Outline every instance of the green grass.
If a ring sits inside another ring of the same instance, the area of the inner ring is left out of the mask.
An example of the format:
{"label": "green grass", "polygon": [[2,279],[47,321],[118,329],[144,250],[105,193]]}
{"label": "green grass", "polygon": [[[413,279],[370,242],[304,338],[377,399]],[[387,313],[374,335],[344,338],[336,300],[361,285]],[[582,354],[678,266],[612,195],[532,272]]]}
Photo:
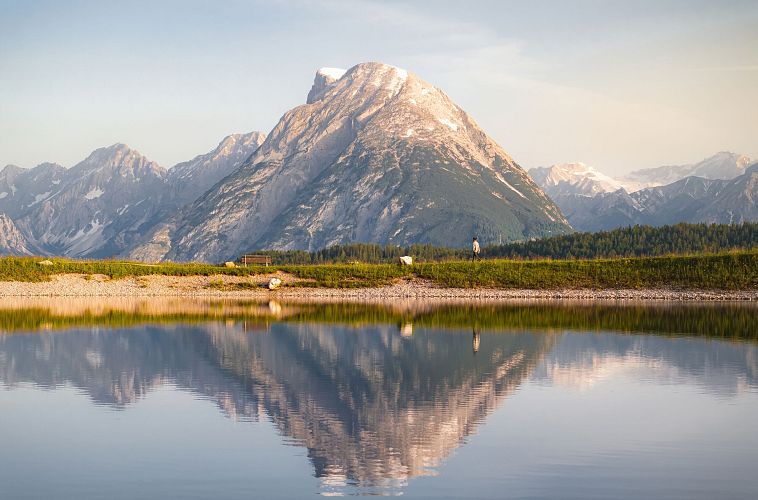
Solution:
{"label": "green grass", "polygon": [[609,288],[648,288],[669,287],[693,289],[710,289],[737,290],[758,288],[758,252],[743,251],[724,254],[638,258],[548,261],[544,260],[529,261],[495,260],[474,263],[466,262],[431,263],[414,265],[414,272],[419,277],[429,279],[443,286],[469,288],[484,287],[514,289],[520,288],[533,289],[584,288],[598,289]]}
{"label": "green grass", "polygon": [[[193,263],[186,263],[180,264],[174,263],[146,264],[134,262],[111,260],[96,260],[88,261],[57,258],[3,257],[0,260],[0,281],[20,281],[35,282],[48,280],[52,275],[61,274],[82,274],[89,275],[98,274],[105,275],[113,279],[151,275],[188,276],[207,276],[220,274],[238,276],[246,276],[270,272],[272,268],[267,268],[263,266],[256,266],[229,268],[209,264]],[[44,260],[50,260],[54,264],[46,266],[38,264]]]}
{"label": "green grass", "polygon": [[[0,281],[44,281],[56,274],[74,273],[87,275],[102,274],[114,279],[152,275],[188,276],[199,275],[205,276],[218,275],[249,276],[274,272],[278,270],[291,274],[305,281],[293,285],[334,288],[349,288],[383,286],[402,278],[415,277],[427,279],[443,287],[525,289],[587,288],[593,289],[644,288],[671,287],[685,289],[758,290],[758,251],[737,251],[729,253],[682,256],[580,260],[487,260],[475,263],[462,261],[419,263],[405,267],[395,264],[340,264],[265,266],[252,266],[245,268],[229,268],[199,263],[181,264],[168,263],[152,265],[122,261],[82,261],[63,259],[51,259],[54,265],[44,266],[39,264],[40,258],[0,257]],[[225,289],[221,284],[211,285],[216,288]],[[254,286],[240,285],[244,289]]]}
{"label": "green grass", "polygon": [[411,269],[392,264],[326,264],[318,265],[280,266],[280,270],[293,274],[299,278],[312,281],[303,284],[300,286],[317,286],[331,288],[350,288],[380,286],[387,285],[398,279],[412,275]]}

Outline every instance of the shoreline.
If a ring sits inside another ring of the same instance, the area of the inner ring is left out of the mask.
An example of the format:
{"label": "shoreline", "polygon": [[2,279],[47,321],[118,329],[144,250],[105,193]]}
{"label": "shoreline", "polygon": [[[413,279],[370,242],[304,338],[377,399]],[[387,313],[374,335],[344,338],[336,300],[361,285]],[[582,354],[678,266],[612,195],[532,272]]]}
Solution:
{"label": "shoreline", "polygon": [[[362,288],[325,288],[302,286],[286,286],[272,291],[263,287],[270,277],[278,277],[286,284],[308,283],[285,273],[278,272],[270,274],[242,277],[222,275],[210,276],[176,276],[154,275],[113,279],[103,275],[66,274],[53,276],[50,281],[38,282],[0,281],[0,297],[199,297],[269,299],[321,299],[350,301],[406,299],[516,300],[521,299],[576,300],[634,300],[657,301],[758,301],[758,290],[706,290],[663,288],[625,289],[502,289],[480,288],[443,288],[421,279],[405,279],[389,286]],[[248,286],[243,290],[234,290],[240,283]]]}

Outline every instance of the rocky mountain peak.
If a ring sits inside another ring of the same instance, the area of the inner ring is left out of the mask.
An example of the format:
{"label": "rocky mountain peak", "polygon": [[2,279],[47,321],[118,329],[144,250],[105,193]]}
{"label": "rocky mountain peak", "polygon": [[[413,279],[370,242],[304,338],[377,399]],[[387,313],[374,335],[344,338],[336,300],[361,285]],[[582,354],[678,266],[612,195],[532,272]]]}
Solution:
{"label": "rocky mountain peak", "polygon": [[193,201],[215,184],[241,166],[260,146],[267,136],[262,132],[254,131],[243,134],[233,134],[224,138],[213,151],[196,157],[189,161],[178,164],[169,170],[168,175],[176,205],[180,206]]}
{"label": "rocky mountain peak", "polygon": [[23,172],[25,169],[16,165],[12,164],[7,164],[1,171],[0,169],[0,174],[1,176],[5,176],[17,174]]}
{"label": "rocky mountain peak", "polygon": [[105,175],[116,173],[123,177],[138,177],[142,175],[148,175],[158,177],[165,177],[166,171],[155,162],[150,160],[139,152],[122,143],[117,143],[110,146],[97,149],[81,162],[71,168],[68,175],[81,176],[94,174]]}
{"label": "rocky mountain peak", "polygon": [[620,189],[624,189],[630,192],[634,190],[634,186],[619,181],[582,162],[572,162],[568,163],[556,164],[549,167],[539,167],[530,169],[529,173],[536,182],[552,197],[568,194],[585,195],[591,196],[600,193],[616,191]]}
{"label": "rocky mountain peak", "polygon": [[670,165],[633,171],[624,177],[628,180],[638,182],[648,187],[670,184],[680,179],[690,176],[694,176],[712,179],[722,179],[726,180],[735,178],[743,174],[746,167],[752,163],[751,159],[747,156],[726,151],[722,151],[696,163],[681,165]]}
{"label": "rocky mountain peak", "polygon": [[43,171],[59,171],[66,168],[61,165],[57,163],[51,162],[44,162],[35,167]]}
{"label": "rocky mountain peak", "polygon": [[338,68],[320,68],[315,75],[314,82],[308,94],[306,102],[307,104],[311,104],[320,98],[327,89],[343,76],[346,70]]}
{"label": "rocky mountain peak", "polygon": [[265,140],[267,134],[257,131],[246,133],[232,134],[224,138],[214,150],[210,154],[216,157],[234,155],[241,153],[247,153],[248,155],[255,149]]}

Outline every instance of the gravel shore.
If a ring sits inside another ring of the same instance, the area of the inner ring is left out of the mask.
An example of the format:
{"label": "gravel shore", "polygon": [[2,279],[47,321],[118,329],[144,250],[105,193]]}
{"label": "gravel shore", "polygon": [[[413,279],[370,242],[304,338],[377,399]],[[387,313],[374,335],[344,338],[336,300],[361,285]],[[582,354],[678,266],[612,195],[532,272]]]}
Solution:
{"label": "gravel shore", "polygon": [[[357,300],[410,298],[421,299],[433,298],[440,299],[558,299],[581,300],[660,300],[693,301],[758,301],[758,290],[729,291],[715,290],[651,289],[563,289],[541,290],[519,289],[480,289],[440,288],[429,282],[417,279],[403,280],[390,286],[371,288],[336,289],[289,286],[298,284],[298,278],[280,272],[275,274],[246,277],[224,276],[186,276],[182,277],[157,275],[114,280],[102,275],[58,275],[46,282],[0,282],[0,297],[217,297],[271,299],[334,299]],[[286,286],[278,290],[270,291],[263,286],[272,276],[280,278]],[[240,283],[255,284],[255,288],[243,290],[222,290]]]}

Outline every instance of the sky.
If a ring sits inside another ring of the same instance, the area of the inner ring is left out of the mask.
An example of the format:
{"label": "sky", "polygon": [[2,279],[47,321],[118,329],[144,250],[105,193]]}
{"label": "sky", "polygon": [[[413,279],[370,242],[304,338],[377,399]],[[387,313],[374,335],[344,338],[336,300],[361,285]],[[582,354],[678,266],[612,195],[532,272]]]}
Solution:
{"label": "sky", "polygon": [[758,1],[613,1],[389,1],[372,0],[172,1],[54,1],[0,0],[0,166],[11,163],[28,168],[48,160],[70,167],[97,148],[122,141],[167,168],[213,149],[225,135],[255,130],[270,131],[284,112],[304,102],[317,68],[326,66],[348,68],[360,62],[379,61],[405,68],[445,91],[525,168],[579,160],[612,174],[661,165],[692,163],[724,149],[758,158]]}

